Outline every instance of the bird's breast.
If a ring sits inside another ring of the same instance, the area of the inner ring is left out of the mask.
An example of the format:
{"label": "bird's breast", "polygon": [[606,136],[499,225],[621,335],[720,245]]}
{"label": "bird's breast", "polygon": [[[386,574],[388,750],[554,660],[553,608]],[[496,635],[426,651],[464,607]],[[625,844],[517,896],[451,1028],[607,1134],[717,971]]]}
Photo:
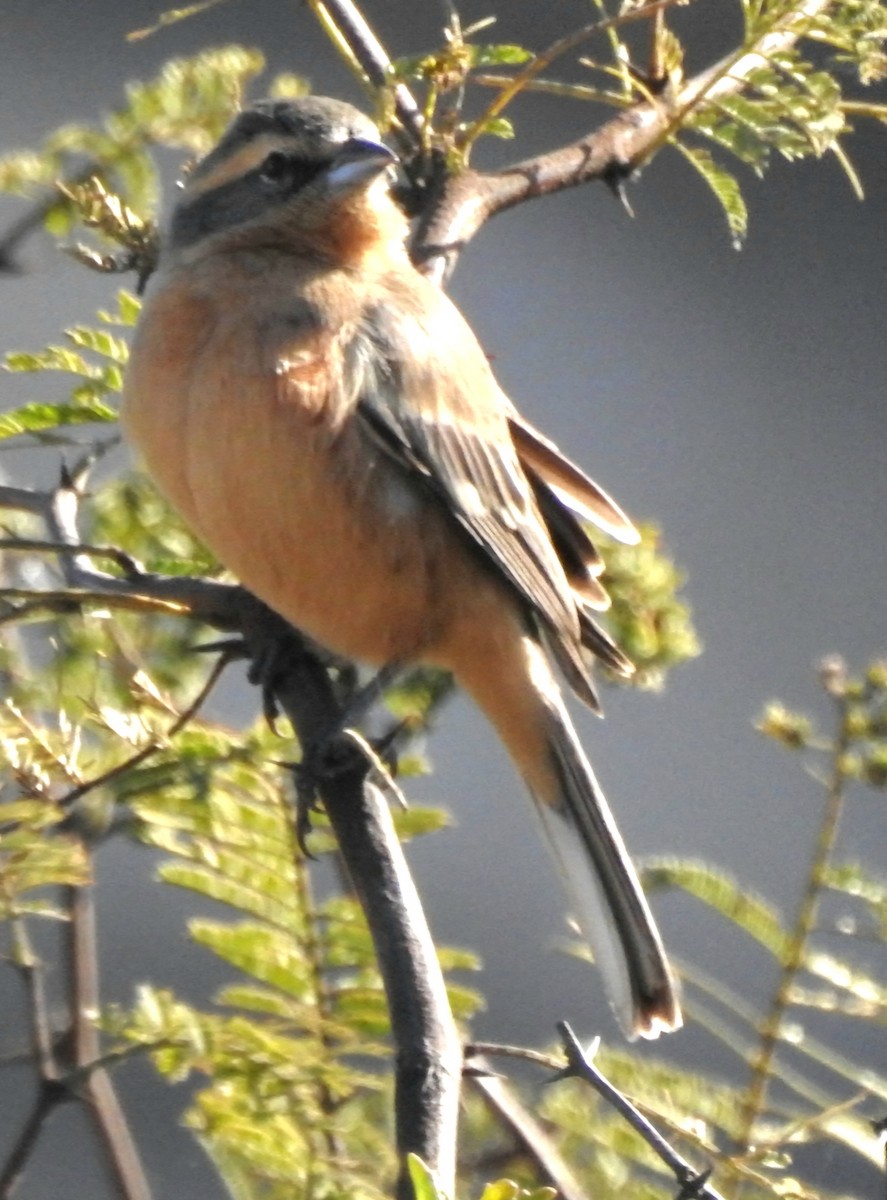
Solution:
{"label": "bird's breast", "polygon": [[443,625],[450,621],[441,574],[456,533],[421,485],[379,451],[365,432],[345,389],[329,388],[330,346],[323,336],[295,336],[293,329],[242,306],[225,305],[198,291],[167,286],[147,302],[134,343],[125,392],[124,424],[155,482],[225,566],[273,608],[328,647],[350,657],[376,663],[413,658],[440,639]]}

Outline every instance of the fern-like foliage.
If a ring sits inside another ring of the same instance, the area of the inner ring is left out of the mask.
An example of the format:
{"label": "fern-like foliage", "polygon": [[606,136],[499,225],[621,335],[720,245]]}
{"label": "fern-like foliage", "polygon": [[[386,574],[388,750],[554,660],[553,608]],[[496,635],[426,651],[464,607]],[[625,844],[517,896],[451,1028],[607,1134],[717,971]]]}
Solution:
{"label": "fern-like foliage", "polygon": [[116,311],[99,311],[97,327],[77,326],[66,331],[66,344],[53,344],[38,352],[12,351],[6,354],[5,367],[8,372],[40,375],[42,386],[47,384],[46,374],[51,372],[73,377],[70,393],[63,400],[53,402],[45,397],[0,415],[0,440],[28,434],[37,443],[58,444],[64,440],[61,431],[73,426],[115,423],[118,415],[114,398],[122,389],[123,372],[128,356],[128,345],[120,331],[134,326],[140,307],[138,299],[122,288],[116,297]]}
{"label": "fern-like foliage", "polygon": [[[108,1030],[128,1043],[146,1046],[164,1076],[178,1081],[193,1074],[204,1080],[186,1116],[235,1195],[383,1195],[394,1165],[382,1109],[373,1097],[387,1090],[387,1075],[371,1064],[388,1058],[388,1019],[371,940],[356,901],[339,895],[320,901],[314,895],[307,864],[294,845],[294,816],[280,770],[269,772],[268,761],[280,745],[262,726],[235,738],[228,732],[192,725],[158,761],[130,773],[118,785],[118,801],[127,803],[144,842],[173,856],[159,871],[165,882],[224,905],[230,920],[191,919],[189,927],[193,941],[231,966],[236,979],[218,994],[214,1011],[200,1013],[167,993],[143,987],[132,1010],[114,1014]],[[403,836],[438,826],[443,818],[419,810],[400,816]],[[452,988],[451,1001],[464,1018],[476,1007],[476,997],[464,988]],[[442,960],[448,967],[472,967],[470,955],[443,951]],[[332,841],[319,830],[311,847],[322,856],[333,851]]]}
{"label": "fern-like foliage", "polygon": [[[40,689],[26,645],[8,647],[5,663],[8,700],[0,710],[0,741],[5,757],[4,798],[0,803],[0,926],[9,962],[23,970],[32,966],[30,927],[36,922],[70,917],[55,889],[83,886],[91,880],[91,846],[113,833],[134,836],[168,857],[159,874],[166,883],[216,903],[227,916],[188,922],[196,953],[210,953],[229,965],[231,980],[205,1012],[158,985],[141,985],[131,1008],[107,1013],[102,1023],[112,1059],[143,1049],[169,1081],[202,1080],[185,1117],[235,1196],[267,1199],[300,1195],[384,1197],[394,1165],[387,1120],[388,1017],[371,940],[356,902],[347,895],[314,896],[307,862],[294,845],[294,819],[287,771],[273,764],[285,754],[284,743],[263,723],[243,732],[195,716],[176,732],[177,714],[207,668],[170,630],[182,622],[87,613],[50,619],[59,651],[53,664],[57,690]],[[396,816],[403,838],[429,833],[443,824],[441,814],[417,809]],[[478,1005],[474,992],[454,984],[450,999],[457,1015],[466,1020]],[[333,853],[334,843],[319,818],[311,849],[321,858]],[[476,965],[468,953],[441,950],[444,968],[466,970]],[[142,533],[133,546],[148,552],[154,535]],[[134,638],[135,623],[145,623],[144,637]]]}

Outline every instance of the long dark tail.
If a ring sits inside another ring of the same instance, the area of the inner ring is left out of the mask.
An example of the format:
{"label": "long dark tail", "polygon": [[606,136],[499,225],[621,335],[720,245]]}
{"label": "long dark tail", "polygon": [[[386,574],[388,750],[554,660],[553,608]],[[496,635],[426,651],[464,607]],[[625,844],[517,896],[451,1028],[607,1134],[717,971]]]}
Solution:
{"label": "long dark tail", "polygon": [[636,873],[605,798],[579,742],[543,649],[530,635],[514,641],[499,660],[499,671],[463,671],[463,681],[497,728],[530,789],[549,844],[566,883],[581,928],[591,946],[611,1002],[628,1037],[652,1037],[679,1027],[682,1021],[677,985],[669,966],[659,934]]}
{"label": "long dark tail", "polygon": [[627,1035],[651,1038],[679,1027],[682,1022],[677,986],[666,957],[662,942],[636,873],[604,795],[582,749],[560,696],[545,698],[549,721],[548,742],[558,786],[555,794],[541,794],[533,787],[532,792],[549,844],[565,878],[581,929],[590,943],[615,1010]]}

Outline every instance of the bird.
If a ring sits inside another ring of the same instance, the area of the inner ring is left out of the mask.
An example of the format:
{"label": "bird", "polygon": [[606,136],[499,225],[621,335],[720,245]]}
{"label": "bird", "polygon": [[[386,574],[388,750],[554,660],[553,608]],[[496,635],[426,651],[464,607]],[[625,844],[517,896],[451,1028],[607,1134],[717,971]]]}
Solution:
{"label": "bird", "polygon": [[599,709],[591,674],[595,660],[626,676],[633,666],[595,618],[609,604],[589,524],[626,543],[638,542],[637,530],[616,503],[511,405],[469,323],[443,290],[414,267],[407,251],[409,224],[392,185],[397,161],[372,120],[350,104],[318,96],[257,101],[237,114],[215,147],[191,169],[165,228],[131,347],[121,413],[124,431],[160,491],[228,570],[279,615],[338,656],[379,669],[426,663],[449,670],[491,723],[526,784],[625,1035],[653,1038],[682,1024],[678,987],[631,859],[568,713],[559,678],[591,709]]}

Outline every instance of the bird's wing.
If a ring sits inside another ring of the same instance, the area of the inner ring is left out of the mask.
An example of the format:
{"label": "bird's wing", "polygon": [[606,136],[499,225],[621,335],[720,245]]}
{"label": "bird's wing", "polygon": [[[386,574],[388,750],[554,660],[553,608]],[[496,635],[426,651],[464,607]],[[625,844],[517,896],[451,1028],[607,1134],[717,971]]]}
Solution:
{"label": "bird's wing", "polygon": [[441,295],[431,315],[403,304],[380,305],[367,311],[345,350],[347,377],[354,381],[356,411],[368,434],[387,455],[438,496],[485,556],[556,633],[578,646],[579,629],[575,599],[537,508],[532,489],[518,459],[508,427],[509,405],[497,386],[481,349],[455,308]]}
{"label": "bird's wing", "polygon": [[578,517],[590,522],[617,540],[631,545],[639,542],[639,534],[630,520],[612,498],[561,452],[557,446],[537,430],[524,418],[512,409],[509,415],[509,425],[519,459],[524,466],[537,473],[552,490],[560,501]]}

